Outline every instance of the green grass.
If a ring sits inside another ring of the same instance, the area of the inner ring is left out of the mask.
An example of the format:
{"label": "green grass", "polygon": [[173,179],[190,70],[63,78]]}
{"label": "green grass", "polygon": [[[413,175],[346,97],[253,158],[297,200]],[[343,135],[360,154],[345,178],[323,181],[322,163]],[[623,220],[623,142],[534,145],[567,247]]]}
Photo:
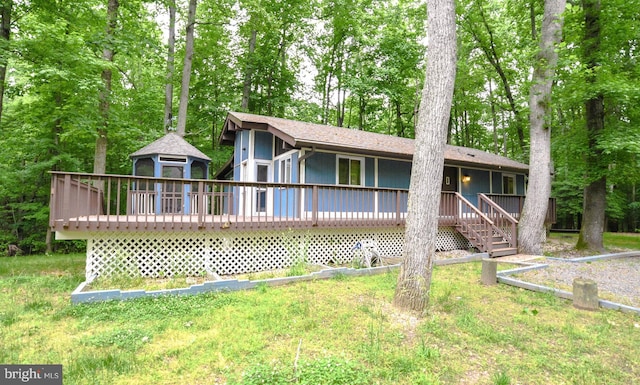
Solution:
{"label": "green grass", "polygon": [[[636,250],[640,249],[640,233],[614,233],[608,232],[603,234],[603,240],[605,248],[610,249],[631,249]],[[560,240],[568,242],[574,246],[577,242],[578,237],[577,233],[552,233],[549,236],[550,239]]]}
{"label": "green grass", "polygon": [[397,275],[392,273],[373,276],[312,281],[281,287],[260,286],[258,290],[229,293],[214,293],[185,297],[144,298],[125,302],[111,302],[71,306],[70,293],[84,278],[84,259],[83,255],[55,256],[0,258],[0,362],[19,364],[39,363],[64,364],[64,384],[259,384],[460,384],[601,384],[631,384],[640,379],[640,317],[613,311],[584,312],[573,308],[571,303],[546,294],[535,293],[503,285],[486,287],[479,283],[481,263],[437,267],[434,271],[429,310],[422,319],[395,310],[391,304]]}

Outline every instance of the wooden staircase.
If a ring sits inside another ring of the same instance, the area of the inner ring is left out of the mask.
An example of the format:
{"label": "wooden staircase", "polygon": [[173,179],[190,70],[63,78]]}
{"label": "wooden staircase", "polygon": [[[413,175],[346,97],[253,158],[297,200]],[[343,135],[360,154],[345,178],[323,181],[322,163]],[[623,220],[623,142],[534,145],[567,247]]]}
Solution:
{"label": "wooden staircase", "polygon": [[490,257],[499,257],[517,254],[517,220],[514,218],[498,205],[483,194],[479,194],[479,204],[477,208],[473,205],[461,195],[456,193],[457,198],[459,202],[459,212],[456,216],[456,220],[455,227],[457,231],[468,239],[472,245],[481,251],[488,253]]}

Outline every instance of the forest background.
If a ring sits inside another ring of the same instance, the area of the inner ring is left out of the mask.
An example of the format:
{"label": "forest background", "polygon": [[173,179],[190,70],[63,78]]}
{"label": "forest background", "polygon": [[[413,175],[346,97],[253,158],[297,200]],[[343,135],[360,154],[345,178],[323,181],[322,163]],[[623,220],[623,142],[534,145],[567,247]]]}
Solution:
{"label": "forest background", "polygon": [[[106,173],[131,174],[130,154],[164,134],[165,84],[179,91],[184,59],[188,1],[40,0],[0,0],[0,80],[2,94],[0,131],[0,248],[14,242],[28,254],[50,250],[64,251],[81,247],[81,243],[51,241],[48,231],[49,170],[92,172],[96,139],[105,128],[107,143]],[[228,161],[232,149],[218,146],[218,139],[227,111],[240,111],[334,125],[412,138],[424,75],[426,7],[422,2],[402,0],[199,0],[194,25],[194,47],[185,138],[212,158],[212,171]],[[601,43],[596,54],[597,66],[585,64],[585,1],[568,3],[552,100],[553,197],[557,199],[559,229],[578,229],[581,224],[584,187],[595,179],[605,177],[607,185],[605,231],[640,231],[640,206],[637,189],[640,179],[640,18],[640,0],[598,2]],[[478,148],[528,163],[528,98],[543,9],[543,0],[457,0],[458,68],[448,136],[449,144]],[[604,129],[595,137],[586,130],[585,102],[595,96],[604,100]],[[169,5],[177,9],[175,74],[168,68]],[[173,118],[169,124],[175,129],[179,96],[173,92]],[[116,18],[109,20],[108,7],[118,2]],[[111,73],[110,89],[105,93],[104,71]],[[113,52],[112,60],[105,60],[106,49]],[[599,165],[592,164],[594,148]],[[108,104],[108,116],[103,113],[104,102]]]}

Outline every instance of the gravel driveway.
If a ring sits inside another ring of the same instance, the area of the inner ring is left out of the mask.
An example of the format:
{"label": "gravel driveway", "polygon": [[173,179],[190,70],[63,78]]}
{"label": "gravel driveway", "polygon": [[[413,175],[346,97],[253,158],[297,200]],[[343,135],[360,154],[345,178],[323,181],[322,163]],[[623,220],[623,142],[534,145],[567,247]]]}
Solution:
{"label": "gravel driveway", "polygon": [[629,258],[612,259],[588,262],[572,262],[565,260],[546,259],[539,262],[549,264],[549,267],[531,271],[517,275],[518,279],[564,290],[571,291],[573,280],[580,277],[594,280],[597,284],[600,298],[640,308],[640,257],[627,257]]}

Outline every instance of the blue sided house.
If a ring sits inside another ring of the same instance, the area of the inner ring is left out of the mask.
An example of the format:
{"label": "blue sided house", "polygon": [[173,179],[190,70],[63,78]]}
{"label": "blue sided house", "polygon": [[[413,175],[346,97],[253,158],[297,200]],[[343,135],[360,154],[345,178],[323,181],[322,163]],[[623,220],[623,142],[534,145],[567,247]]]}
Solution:
{"label": "blue sided house", "polygon": [[[230,111],[218,141],[235,149],[230,160],[208,180],[209,158],[175,134],[169,134],[132,155],[134,176],[85,174],[56,172],[52,174],[51,227],[58,239],[87,239],[87,277],[120,274],[135,276],[196,275],[211,271],[223,275],[286,268],[300,259],[319,265],[349,263],[353,258],[354,246],[364,241],[375,245],[381,256],[402,257],[404,234],[414,144],[413,140],[358,130]],[[523,205],[528,171],[527,165],[502,156],[464,147],[446,146],[437,243],[438,250],[476,248],[493,256],[516,254],[517,222]],[[552,200],[548,216],[549,223],[555,219],[555,206]]]}

